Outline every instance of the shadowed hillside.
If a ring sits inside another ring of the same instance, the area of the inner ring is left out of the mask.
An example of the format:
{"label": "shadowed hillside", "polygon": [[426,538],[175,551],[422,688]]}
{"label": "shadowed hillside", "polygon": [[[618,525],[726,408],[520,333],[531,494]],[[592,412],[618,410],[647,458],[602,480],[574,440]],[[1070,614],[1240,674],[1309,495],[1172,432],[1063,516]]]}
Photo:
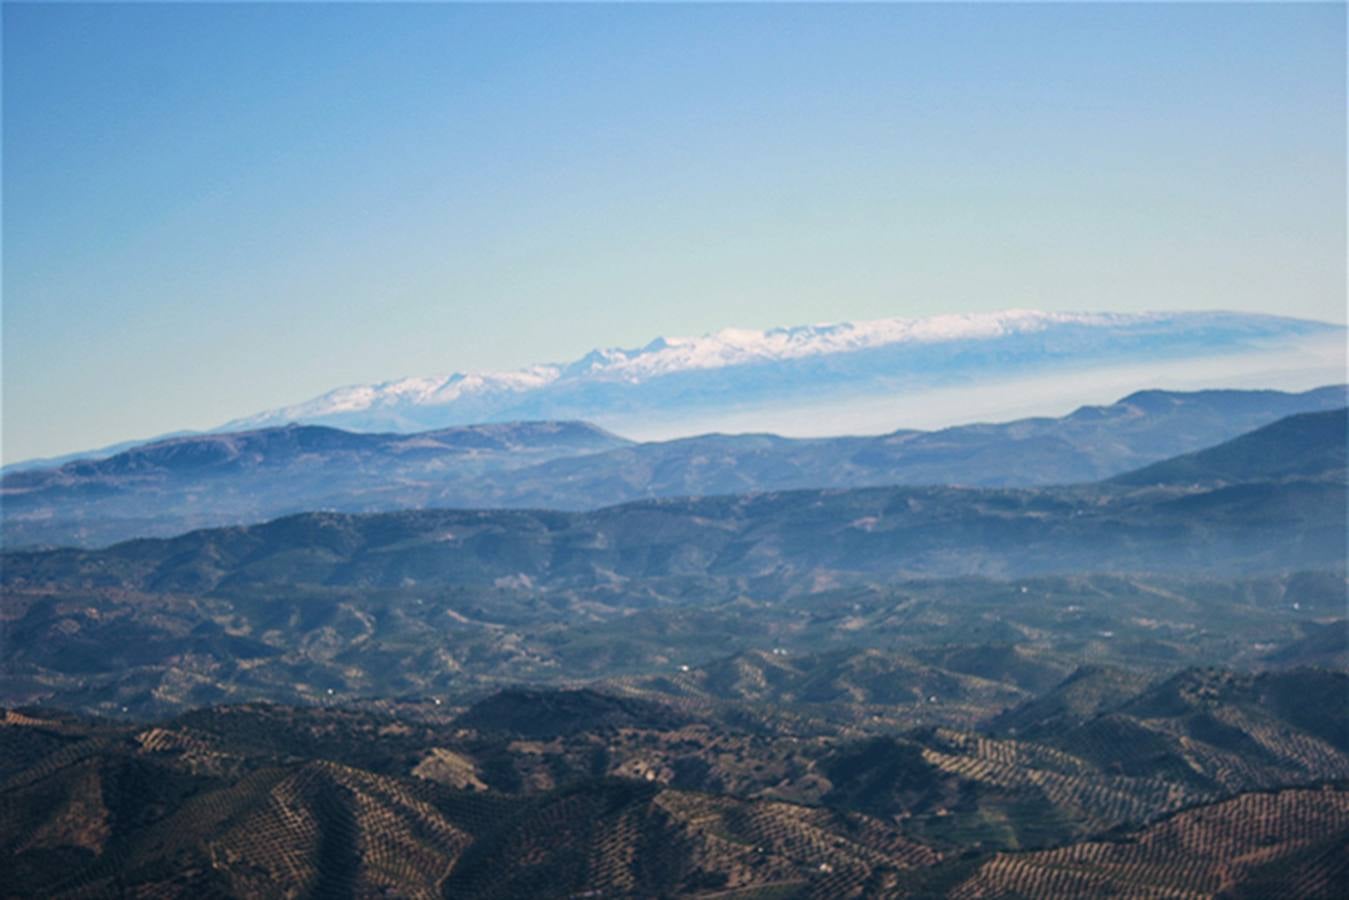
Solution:
{"label": "shadowed hillside", "polygon": [[1349,431],[1349,410],[1338,410],[1292,416],[1218,446],[1155,464],[1113,479],[1120,484],[1151,485],[1197,483],[1237,483],[1259,479],[1326,477],[1333,480],[1343,479],[1346,466],[1346,435]]}
{"label": "shadowed hillside", "polygon": [[1330,899],[1342,896],[1349,872],[1349,792],[1338,790],[1294,790],[1246,795],[1230,801],[1183,812],[1140,833],[1105,842],[1088,842],[1057,850],[1026,854],[1001,854],[978,867],[974,874],[947,887],[946,897],[959,898],[1022,896],[1217,896],[1239,898],[1286,896]]}

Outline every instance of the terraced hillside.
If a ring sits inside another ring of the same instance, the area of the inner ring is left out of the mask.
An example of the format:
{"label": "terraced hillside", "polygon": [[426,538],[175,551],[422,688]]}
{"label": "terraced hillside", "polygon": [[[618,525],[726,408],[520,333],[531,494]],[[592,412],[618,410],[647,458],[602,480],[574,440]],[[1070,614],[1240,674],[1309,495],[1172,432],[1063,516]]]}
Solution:
{"label": "terraced hillside", "polygon": [[751,702],[704,705],[585,691],[513,691],[486,698],[467,710],[414,702],[373,710],[258,705],[208,708],[159,722],[123,723],[75,718],[38,709],[8,710],[0,722],[0,893],[17,897],[137,895],[500,897],[647,896],[920,897],[1168,895],[1331,896],[1344,875],[1344,843],[1349,831],[1349,753],[1308,714],[1327,692],[1349,689],[1349,675],[1302,669],[1256,678],[1207,670],[1188,672],[1148,688],[1094,718],[1152,728],[1176,696],[1200,696],[1212,715],[1240,722],[1218,737],[1228,758],[1247,764],[1238,781],[1198,780],[1166,759],[1137,753],[1127,767],[1082,747],[1070,733],[1061,740],[1024,741],[943,728],[918,728],[869,737],[807,717],[767,716]]}
{"label": "terraced hillside", "polygon": [[[615,718],[615,701],[590,694],[520,694],[483,700],[456,723],[494,722],[451,749],[462,759],[490,758],[490,768],[472,770],[489,785],[546,789],[580,777],[603,774],[653,781],[678,787],[828,805],[901,821],[906,833],[940,846],[1024,848],[1056,843],[1139,822],[1182,807],[1266,787],[1349,780],[1349,755],[1339,731],[1326,731],[1328,719],[1341,731],[1344,717],[1326,714],[1327,705],[1349,696],[1349,675],[1305,668],[1252,677],[1219,670],[1188,670],[1109,705],[1080,725],[1049,729],[1045,737],[1029,740],[942,726],[905,727],[900,710],[874,716],[862,726],[830,722],[788,702],[699,702],[647,693],[629,716]],[[1227,694],[1204,700],[1204,709],[1160,717],[1150,704],[1179,685],[1229,685]],[[513,752],[501,756],[496,742],[510,739]],[[652,701],[669,702],[678,715],[659,709]],[[557,709],[569,710],[566,717],[550,718]]]}
{"label": "terraced hillside", "polygon": [[1000,854],[947,891],[949,898],[980,898],[1016,896],[1162,896],[1180,898],[1286,896],[1329,899],[1342,897],[1349,873],[1349,791],[1339,788],[1246,794],[1232,800],[1181,812],[1136,834],[1031,854]]}
{"label": "terraced hillside", "polygon": [[[774,802],[694,793],[623,779],[583,780],[559,789],[525,795],[450,789],[420,777],[380,774],[324,759],[288,760],[232,747],[178,725],[125,731],[112,739],[90,738],[9,777],[0,791],[0,849],[6,865],[5,896],[67,897],[118,894],[269,896],[570,896],[584,892],[623,896],[708,893],[759,887],[808,891],[817,896],[856,896],[911,867],[930,865],[941,855],[864,816]],[[36,716],[9,715],[0,734],[6,742],[28,738],[24,732],[60,726]]]}

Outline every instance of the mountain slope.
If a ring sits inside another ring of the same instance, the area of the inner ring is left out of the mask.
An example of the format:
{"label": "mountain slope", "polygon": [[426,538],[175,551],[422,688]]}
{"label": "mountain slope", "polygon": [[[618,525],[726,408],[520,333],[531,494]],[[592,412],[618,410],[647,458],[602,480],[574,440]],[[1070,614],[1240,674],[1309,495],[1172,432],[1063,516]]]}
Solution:
{"label": "mountain slope", "polygon": [[1027,854],[1000,854],[956,885],[948,887],[946,896],[954,898],[1071,896],[1076,897],[1270,897],[1333,898],[1341,896],[1349,870],[1349,792],[1338,790],[1293,790],[1249,794],[1223,802],[1182,812],[1125,839],[1105,840]]}
{"label": "mountain slope", "polygon": [[949,489],[874,489],[835,493],[805,492],[634,504],[588,514],[436,511],[366,515],[306,514],[246,528],[199,531],[175,539],[133,541],[103,550],[7,554],[4,577],[10,586],[50,578],[124,581],[133,590],[202,590],[247,584],[307,583],[378,587],[405,585],[491,584],[495,579],[522,578],[554,584],[675,576],[775,577],[817,569],[878,577],[1027,574],[1057,571],[1273,571],[1334,566],[1342,562],[1344,490],[1340,485],[1302,484],[1292,488],[1245,486],[1158,500],[1076,492],[965,491]]}
{"label": "mountain slope", "polygon": [[1325,478],[1343,480],[1346,464],[1346,436],[1349,432],[1349,409],[1294,415],[1218,446],[1155,464],[1117,477],[1114,481],[1124,485],[1201,483],[1210,484],[1240,482],[1254,479],[1303,478]]}
{"label": "mountain slope", "polygon": [[196,436],[149,444],[100,460],[6,474],[0,482],[7,544],[99,544],[132,537],[176,534],[191,528],[239,524],[312,509],[363,512],[432,507],[588,509],[645,498],[808,488],[912,484],[954,484],[1005,487],[1088,481],[1217,443],[1290,414],[1343,407],[1345,388],[1329,387],[1298,394],[1264,391],[1141,392],[1105,407],[1085,407],[1060,419],[1030,419],[925,432],[904,431],[882,436],[795,440],[766,435],[714,435],[657,443],[633,444],[582,423],[523,423],[475,426],[409,435],[351,433],[317,426],[296,426],[233,434]]}

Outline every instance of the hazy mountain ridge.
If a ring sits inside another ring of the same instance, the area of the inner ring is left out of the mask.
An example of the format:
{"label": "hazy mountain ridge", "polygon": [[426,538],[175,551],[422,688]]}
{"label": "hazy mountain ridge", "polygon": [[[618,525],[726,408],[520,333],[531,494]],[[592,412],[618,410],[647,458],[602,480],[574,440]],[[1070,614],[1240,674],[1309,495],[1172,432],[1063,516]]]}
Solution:
{"label": "hazy mountain ridge", "polygon": [[141,445],[98,460],[80,460],[49,469],[26,470],[5,475],[4,488],[15,492],[53,486],[74,486],[102,476],[165,474],[209,470],[208,475],[229,474],[236,471],[314,463],[336,455],[343,464],[359,465],[369,457],[385,454],[415,460],[440,457],[504,455],[498,463],[516,462],[523,466],[554,454],[591,453],[630,442],[583,422],[522,422],[463,426],[413,434],[353,432],[321,426],[291,425],[258,431],[186,436]]}
{"label": "hazy mountain ridge", "polygon": [[[247,527],[195,532],[168,540],[139,540],[98,551],[5,554],[7,587],[58,578],[121,578],[133,590],[209,589],[230,584],[288,581],[390,587],[406,584],[490,584],[495,578],[523,578],[557,584],[693,575],[772,577],[795,572],[824,571],[877,577],[1032,574],[1037,572],[1126,571],[1258,572],[1341,566],[1345,541],[1346,475],[1342,468],[1328,474],[1322,463],[1326,451],[1343,459],[1342,411],[1307,416],[1327,450],[1309,455],[1301,442],[1305,428],[1270,427],[1263,450],[1245,469],[1247,481],[1203,487],[1103,483],[1066,488],[1029,489],[885,488],[791,492],[639,502],[585,513],[445,510],[354,515],[314,512]],[[1311,458],[1312,468],[1301,473],[1285,461]],[[1233,451],[1219,447],[1206,459],[1225,458]],[[1300,442],[1280,452],[1280,437]]]}
{"label": "hazy mountain ridge", "polygon": [[1294,413],[1343,407],[1345,387],[1328,387],[1298,394],[1264,391],[1139,392],[1105,407],[1084,407],[1061,419],[1031,419],[926,432],[903,431],[877,437],[789,439],[766,435],[717,435],[636,445],[582,423],[519,423],[476,426],[410,435],[348,433],[315,425],[243,433],[187,437],[138,447],[100,461],[79,461],[54,469],[13,472],[0,479],[6,543],[98,544],[131,537],[174,534],[196,527],[241,524],[314,509],[367,512],[426,507],[591,509],[647,497],[690,496],[804,488],[913,484],[955,484],[1008,487],[1090,481],[1213,444]]}

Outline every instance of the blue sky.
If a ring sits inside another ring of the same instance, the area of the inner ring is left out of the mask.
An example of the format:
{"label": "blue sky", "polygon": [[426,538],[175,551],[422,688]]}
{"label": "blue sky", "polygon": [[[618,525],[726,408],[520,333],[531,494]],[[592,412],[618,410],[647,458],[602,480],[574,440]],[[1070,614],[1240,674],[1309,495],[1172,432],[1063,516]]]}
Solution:
{"label": "blue sky", "polygon": [[1345,11],[1342,5],[908,5],[886,6],[3,5],[4,459],[15,460],[218,423],[349,383],[576,358],[595,345],[641,345],[659,334],[1024,306],[1053,309],[1231,308],[1345,321]]}

